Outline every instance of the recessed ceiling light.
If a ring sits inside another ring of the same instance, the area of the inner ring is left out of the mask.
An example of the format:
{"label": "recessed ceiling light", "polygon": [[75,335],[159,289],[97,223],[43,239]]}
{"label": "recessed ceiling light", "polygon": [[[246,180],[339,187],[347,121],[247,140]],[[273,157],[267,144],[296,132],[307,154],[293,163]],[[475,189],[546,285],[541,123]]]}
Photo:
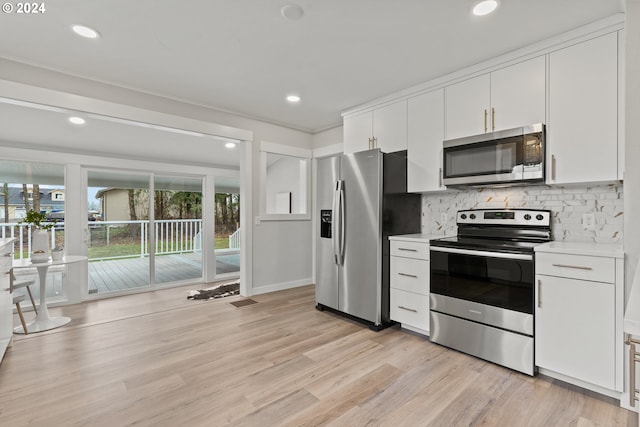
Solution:
{"label": "recessed ceiling light", "polygon": [[285,19],[290,20],[298,20],[302,18],[303,14],[303,10],[300,6],[293,4],[289,5],[286,5],[281,8],[281,14]]}
{"label": "recessed ceiling light", "polygon": [[86,38],[95,39],[100,37],[100,34],[95,30],[89,27],[81,25],[74,25],[73,27],[72,25],[72,30],[77,34],[81,36]]}
{"label": "recessed ceiling light", "polygon": [[477,16],[483,16],[491,13],[497,8],[498,4],[497,0],[483,0],[476,2],[473,8],[473,14]]}
{"label": "recessed ceiling light", "polygon": [[296,103],[300,102],[301,99],[300,96],[296,95],[288,95],[286,98],[287,101],[292,103]]}
{"label": "recessed ceiling light", "polygon": [[233,142],[227,142],[225,145],[226,148],[231,149],[235,148],[236,146],[237,145]]}
{"label": "recessed ceiling light", "polygon": [[82,125],[86,123],[85,119],[75,116],[69,117],[69,122],[76,125]]}

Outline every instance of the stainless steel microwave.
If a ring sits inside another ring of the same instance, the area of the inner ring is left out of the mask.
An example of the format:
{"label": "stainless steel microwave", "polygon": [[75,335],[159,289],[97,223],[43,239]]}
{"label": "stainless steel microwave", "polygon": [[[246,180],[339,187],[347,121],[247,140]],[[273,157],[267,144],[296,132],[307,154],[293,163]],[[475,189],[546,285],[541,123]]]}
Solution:
{"label": "stainless steel microwave", "polygon": [[443,184],[449,186],[461,186],[491,184],[513,184],[529,182],[544,182],[545,174],[545,124],[535,124],[522,127],[443,141]]}

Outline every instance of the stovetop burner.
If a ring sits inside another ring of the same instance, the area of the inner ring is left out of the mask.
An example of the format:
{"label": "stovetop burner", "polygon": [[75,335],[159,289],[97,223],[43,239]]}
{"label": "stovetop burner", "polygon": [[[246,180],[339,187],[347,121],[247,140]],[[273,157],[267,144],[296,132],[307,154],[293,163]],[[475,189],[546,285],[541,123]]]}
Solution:
{"label": "stovetop burner", "polygon": [[524,253],[533,253],[535,246],[552,240],[551,235],[551,212],[547,210],[515,209],[478,209],[458,211],[457,215],[458,235],[439,239],[431,240],[431,246],[470,249],[499,252]]}

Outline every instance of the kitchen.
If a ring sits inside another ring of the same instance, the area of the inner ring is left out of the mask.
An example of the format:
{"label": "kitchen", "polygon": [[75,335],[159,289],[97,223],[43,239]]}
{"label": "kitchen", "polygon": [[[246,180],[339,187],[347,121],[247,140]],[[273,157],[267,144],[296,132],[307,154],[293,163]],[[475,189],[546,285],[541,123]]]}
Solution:
{"label": "kitchen", "polygon": [[[429,337],[432,341],[531,375],[539,373],[618,399],[624,408],[636,407],[629,393],[629,347],[624,345],[623,318],[625,302],[623,235],[624,223],[624,148],[620,102],[620,37],[612,21],[602,23],[502,56],[344,112],[344,146],[345,157],[339,170],[369,149],[378,148],[385,154],[407,150],[407,193],[422,193],[421,227],[395,237],[385,230],[387,219],[383,221],[381,238],[391,240],[391,251],[383,245],[383,252],[391,258],[390,267],[380,269],[382,294],[372,306],[382,306],[382,317],[373,318],[360,315],[351,301],[356,299],[357,280],[348,278],[348,271],[364,267],[355,257],[349,262],[349,245],[364,250],[359,244],[362,229],[349,241],[349,213],[348,178],[339,179],[333,206],[320,221],[323,226],[333,226],[334,247],[322,249],[323,235],[316,236],[317,303],[320,309],[328,307],[365,320],[374,329],[386,320],[399,322],[406,329]],[[484,288],[516,275],[512,286],[527,288],[525,308],[512,291],[496,289],[491,296],[474,295],[473,286]],[[339,277],[327,281],[338,283],[337,294],[330,303],[324,294],[331,285],[322,285],[327,271],[325,258],[333,253]],[[513,261],[511,266],[495,264],[506,252],[527,253],[528,265]],[[488,249],[513,241],[529,244],[531,249],[497,249],[490,254]],[[520,148],[506,148],[514,135],[525,136]],[[530,157],[531,134],[538,143],[533,161]],[[481,247],[483,257],[459,255]],[[326,196],[317,206],[321,209],[330,209]],[[320,158],[318,182],[325,181]],[[457,253],[441,260],[441,251]],[[494,300],[485,304],[458,302]],[[458,300],[444,295],[462,295]],[[351,217],[359,218],[352,206]],[[584,124],[599,122],[595,128]]]}
{"label": "kitchen", "polygon": [[[598,184],[574,184],[575,176],[561,178],[565,180],[552,185],[519,187],[503,189],[490,188],[461,191],[439,191],[440,186],[438,168],[429,166],[423,168],[421,172],[434,175],[426,179],[417,178],[415,167],[409,169],[409,184],[417,192],[422,193],[421,200],[422,210],[421,231],[426,234],[451,235],[456,233],[457,212],[464,209],[493,207],[499,209],[525,206],[551,210],[563,220],[554,223],[552,228],[555,240],[579,240],[584,236],[595,238],[604,243],[621,240],[625,215],[617,215],[624,210],[619,207],[632,202],[629,197],[623,199],[622,195],[629,189],[620,183],[617,169],[613,180],[604,179]],[[594,211],[593,221],[589,220],[583,223],[583,212],[581,208],[583,201],[603,200],[603,211]],[[424,98],[408,100],[407,114],[411,115],[414,110],[410,106],[422,105],[428,109],[431,104],[428,98],[432,96],[439,97],[439,93],[432,94],[430,90],[424,93]],[[343,136],[331,137],[332,131],[328,131],[326,135],[313,136],[318,143],[313,150],[321,152],[326,146],[321,143],[324,138],[328,141],[327,146],[343,140]],[[408,144],[409,151],[430,150],[434,147],[412,147],[410,138]],[[566,156],[558,154],[556,160],[558,169]],[[444,112],[436,108],[432,117],[444,116]],[[551,130],[552,122],[546,118],[534,122],[547,123]],[[409,130],[421,123],[409,120]],[[378,133],[373,135],[383,144],[387,142]],[[584,228],[583,224],[596,224],[593,230]],[[424,156],[428,161],[440,157],[438,153],[434,156]],[[628,150],[630,143],[622,144],[627,146],[626,159],[633,151]],[[630,182],[629,171],[625,171],[625,181]],[[386,112],[396,112],[392,106],[393,100]],[[501,117],[501,109],[497,109],[496,118]],[[583,164],[582,168],[588,171],[598,168],[586,168]],[[363,144],[367,146],[370,133]],[[548,159],[547,164],[551,168],[552,161]],[[444,102],[444,94],[441,103],[435,102],[441,106]],[[627,233],[634,228],[624,228]],[[493,114],[488,112],[489,122]],[[633,126],[628,120],[626,126]],[[561,201],[563,209],[558,209]],[[423,189],[414,186],[424,185]],[[601,159],[608,158],[605,153]],[[605,230],[601,226],[610,227]],[[384,116],[384,111],[378,116]],[[615,150],[619,155],[621,150]],[[348,130],[345,125],[345,134]],[[562,233],[556,234],[559,229]],[[582,182],[579,178],[576,182]]]}

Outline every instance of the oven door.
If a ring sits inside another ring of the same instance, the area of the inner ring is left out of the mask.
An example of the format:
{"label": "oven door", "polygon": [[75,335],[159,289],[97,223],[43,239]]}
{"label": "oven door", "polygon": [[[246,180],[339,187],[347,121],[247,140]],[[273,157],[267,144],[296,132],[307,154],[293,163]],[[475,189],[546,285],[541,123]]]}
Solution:
{"label": "oven door", "polygon": [[469,250],[460,248],[438,247],[431,246],[430,255],[431,272],[430,277],[430,293],[480,304],[533,315],[534,295],[534,265],[533,254],[521,253],[509,253]]}

